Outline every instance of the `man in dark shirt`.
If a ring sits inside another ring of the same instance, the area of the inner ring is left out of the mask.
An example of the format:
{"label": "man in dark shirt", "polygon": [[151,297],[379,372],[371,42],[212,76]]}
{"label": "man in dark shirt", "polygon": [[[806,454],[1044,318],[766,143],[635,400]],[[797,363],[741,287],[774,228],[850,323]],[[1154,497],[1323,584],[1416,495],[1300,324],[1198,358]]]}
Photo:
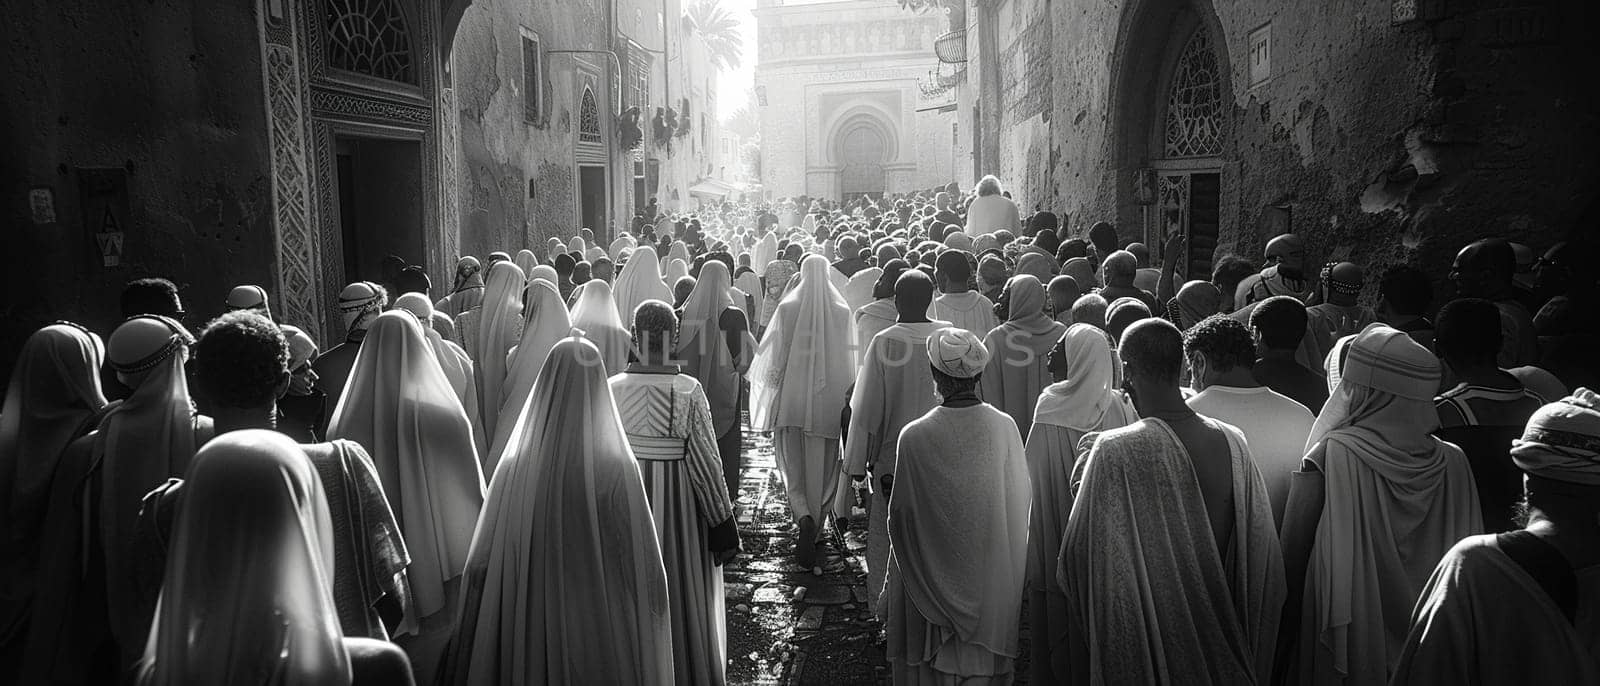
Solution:
{"label": "man in dark shirt", "polygon": [[1303,303],[1291,296],[1274,296],[1263,301],[1255,307],[1250,316],[1250,326],[1257,341],[1258,359],[1253,370],[1256,379],[1274,391],[1303,404],[1314,414],[1319,414],[1328,397],[1327,383],[1323,377],[1306,369],[1296,359],[1296,353],[1306,332],[1307,314]]}

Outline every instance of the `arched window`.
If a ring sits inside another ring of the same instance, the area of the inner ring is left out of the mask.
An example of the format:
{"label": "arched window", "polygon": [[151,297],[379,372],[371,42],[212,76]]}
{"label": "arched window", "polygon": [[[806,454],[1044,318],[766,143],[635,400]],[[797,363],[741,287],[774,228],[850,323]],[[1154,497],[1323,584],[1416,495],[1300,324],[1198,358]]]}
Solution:
{"label": "arched window", "polygon": [[1219,156],[1223,153],[1221,138],[1222,110],[1220,78],[1216,61],[1204,26],[1196,29],[1177,60],[1169,86],[1164,126],[1164,153],[1167,158],[1203,157]]}
{"label": "arched window", "polygon": [[579,129],[579,138],[580,142],[597,143],[602,142],[602,133],[597,103],[592,90],[586,86],[582,94],[580,104]]}
{"label": "arched window", "polygon": [[410,38],[398,0],[326,0],[326,48],[328,64],[335,68],[388,80],[414,84]]}

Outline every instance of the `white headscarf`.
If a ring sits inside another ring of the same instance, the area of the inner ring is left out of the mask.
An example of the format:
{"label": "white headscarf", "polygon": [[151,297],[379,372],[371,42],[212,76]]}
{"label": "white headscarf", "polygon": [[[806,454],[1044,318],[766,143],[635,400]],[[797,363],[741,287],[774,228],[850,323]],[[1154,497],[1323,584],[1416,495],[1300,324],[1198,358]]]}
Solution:
{"label": "white headscarf", "polygon": [[[1422,458],[1434,453],[1438,442],[1430,435],[1440,424],[1433,401],[1441,371],[1438,359],[1404,333],[1382,324],[1372,324],[1357,335],[1341,342],[1330,355],[1330,380],[1336,384],[1328,401],[1314,423],[1306,444],[1307,453],[1330,434],[1343,431],[1353,440],[1357,434],[1383,453],[1398,457],[1404,454]],[[1339,358],[1342,348],[1348,346],[1348,353],[1341,364]]]}
{"label": "white headscarf", "polygon": [[780,300],[750,368],[752,425],[758,430],[769,431],[782,427],[797,427],[822,438],[839,436],[841,411],[847,400],[845,393],[855,379],[855,333],[848,304],[829,282],[830,265],[822,256],[810,255],[802,261],[799,284]]}
{"label": "white headscarf", "polygon": [[752,258],[751,265],[752,270],[758,274],[765,274],[768,264],[778,257],[778,240],[776,235],[768,229],[762,236],[751,251]]}
{"label": "white headscarf", "polygon": [[485,435],[494,435],[502,396],[502,385],[506,376],[506,357],[509,350],[516,342],[517,327],[521,326],[522,293],[526,283],[525,276],[515,264],[508,262],[497,262],[490,270],[478,321],[479,333],[475,340],[476,350],[467,351],[473,356],[479,391],[479,405],[482,412]]}
{"label": "white headscarf", "polygon": [[412,560],[407,570],[411,590],[410,603],[396,634],[416,633],[421,622],[446,609],[444,585],[459,575],[465,563],[468,539],[483,502],[483,479],[470,424],[416,318],[407,311],[390,311],[381,315],[369,330],[329,426],[328,438],[353,440],[367,449],[396,515]]}
{"label": "white headscarf", "polygon": [[956,327],[944,327],[931,332],[927,341],[926,354],[932,366],[945,374],[957,378],[972,378],[982,373],[990,358],[990,353],[975,333]]}
{"label": "white headscarf", "polygon": [[577,330],[600,350],[607,376],[622,372],[628,363],[631,346],[630,329],[619,317],[610,285],[603,281],[593,280],[583,285],[583,289],[571,312],[571,327]]}
{"label": "white headscarf", "polygon": [[20,619],[35,582],[33,566],[40,556],[39,536],[59,458],[72,440],[94,427],[86,425],[106,404],[99,375],[105,351],[99,336],[77,326],[64,323],[43,327],[28,337],[12,371],[0,420],[0,522],[0,581],[0,627],[11,627]]}
{"label": "white headscarf", "polygon": [[553,266],[541,264],[535,267],[528,273],[527,278],[529,283],[536,280],[542,280],[548,283],[552,288],[556,288],[559,292],[560,276]]}
{"label": "white headscarf", "polygon": [[1511,456],[1518,467],[1529,474],[1548,479],[1600,487],[1600,396],[1586,388],[1578,388],[1568,397],[1545,405],[1529,419],[1523,437],[1514,441]]}
{"label": "white headscarf", "polygon": [[674,302],[672,289],[663,280],[660,271],[660,264],[653,247],[642,245],[634,250],[616,280],[613,295],[621,322],[631,322],[633,312],[641,302],[652,299],[670,303]]}
{"label": "white headscarf", "polygon": [[332,594],[333,563],[332,526],[321,482],[305,453],[287,437],[265,429],[230,432],[201,448],[184,486],[183,506],[178,509],[160,598],[139,670],[141,685],[231,684],[264,683],[317,686],[350,683],[352,675]]}
{"label": "white headscarf", "polygon": [[672,683],[672,639],[665,572],[649,504],[596,348],[585,340],[569,337],[552,348],[532,398],[515,422],[514,439],[497,467],[467,561],[463,605],[446,682],[457,684],[583,683],[661,685]]}
{"label": "white headscarf", "polygon": [[416,316],[442,370],[463,407],[473,428],[474,440],[481,459],[489,447],[483,430],[472,360],[459,345],[445,340],[431,324],[433,309],[425,297],[415,293],[408,293],[397,298],[394,305],[396,309],[404,309]]}
{"label": "white headscarf", "polygon": [[516,265],[520,269],[526,274],[535,267],[540,264],[535,254],[530,250],[524,249],[518,251],[513,260]]}
{"label": "white headscarf", "polygon": [[571,324],[566,307],[554,286],[537,281],[531,282],[528,291],[533,302],[529,319],[524,326],[521,341],[516,347],[504,385],[504,397],[498,402],[499,428],[491,436],[490,449],[484,457],[485,473],[491,475],[510,439],[516,418],[520,416],[531,397],[540,371],[550,350],[562,339],[570,335]]}
{"label": "white headscarf", "polygon": [[708,260],[702,267],[694,289],[683,305],[678,339],[680,348],[690,345],[703,330],[717,330],[715,323],[726,309],[735,306],[729,290],[732,286],[726,265],[719,260]]}
{"label": "white headscarf", "polygon": [[1115,360],[1106,336],[1098,328],[1085,324],[1073,324],[1062,336],[1067,366],[1067,379],[1044,387],[1035,409],[1033,422],[1065,428],[1085,433],[1100,429],[1107,412],[1120,402],[1114,386]]}

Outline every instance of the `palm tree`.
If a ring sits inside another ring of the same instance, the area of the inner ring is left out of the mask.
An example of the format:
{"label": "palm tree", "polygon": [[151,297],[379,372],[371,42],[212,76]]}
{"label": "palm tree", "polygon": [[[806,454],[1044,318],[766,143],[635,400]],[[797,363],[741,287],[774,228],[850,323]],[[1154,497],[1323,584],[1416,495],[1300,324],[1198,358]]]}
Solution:
{"label": "palm tree", "polygon": [[737,69],[742,58],[743,46],[742,37],[739,31],[740,21],[717,0],[697,0],[687,8],[684,18],[690,28],[698,35],[709,51],[712,61],[724,68]]}

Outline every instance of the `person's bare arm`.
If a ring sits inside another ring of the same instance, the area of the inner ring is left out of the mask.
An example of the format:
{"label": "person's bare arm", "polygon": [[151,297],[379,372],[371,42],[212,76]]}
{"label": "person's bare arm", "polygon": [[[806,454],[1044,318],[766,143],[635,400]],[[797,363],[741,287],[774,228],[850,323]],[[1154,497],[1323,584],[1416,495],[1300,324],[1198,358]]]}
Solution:
{"label": "person's bare arm", "polygon": [[1156,295],[1159,305],[1163,307],[1175,296],[1177,287],[1179,265],[1185,262],[1186,240],[1182,234],[1176,234],[1168,238],[1162,254],[1164,261],[1160,276]]}

